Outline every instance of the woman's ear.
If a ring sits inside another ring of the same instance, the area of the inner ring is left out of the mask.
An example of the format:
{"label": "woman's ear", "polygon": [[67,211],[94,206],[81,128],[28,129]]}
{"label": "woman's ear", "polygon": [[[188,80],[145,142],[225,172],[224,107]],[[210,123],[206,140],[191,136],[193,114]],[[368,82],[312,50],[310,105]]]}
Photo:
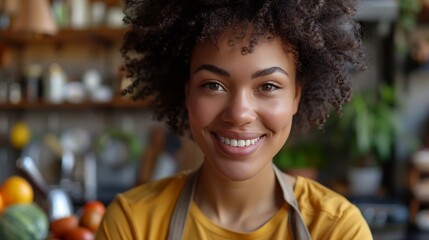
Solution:
{"label": "woman's ear", "polygon": [[299,105],[301,96],[302,94],[302,83],[300,81],[296,81],[295,86],[295,95],[293,105],[293,113],[296,114],[298,110]]}

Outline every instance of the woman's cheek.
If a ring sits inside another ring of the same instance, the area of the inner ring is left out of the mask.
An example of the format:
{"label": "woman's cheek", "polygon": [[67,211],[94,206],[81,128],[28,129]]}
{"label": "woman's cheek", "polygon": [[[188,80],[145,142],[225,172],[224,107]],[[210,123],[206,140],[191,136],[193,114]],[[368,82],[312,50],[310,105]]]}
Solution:
{"label": "woman's cheek", "polygon": [[289,128],[291,124],[294,113],[294,105],[290,102],[286,103],[282,102],[272,102],[268,103],[263,104],[265,105],[260,112],[259,116],[265,126],[269,129],[275,132],[283,130],[285,128]]}
{"label": "woman's cheek", "polygon": [[209,124],[211,120],[209,119],[213,119],[216,114],[218,106],[217,101],[213,101],[215,100],[209,98],[199,97],[200,98],[188,99],[190,100],[188,104],[188,112],[190,120],[194,122],[192,124],[201,126]]}

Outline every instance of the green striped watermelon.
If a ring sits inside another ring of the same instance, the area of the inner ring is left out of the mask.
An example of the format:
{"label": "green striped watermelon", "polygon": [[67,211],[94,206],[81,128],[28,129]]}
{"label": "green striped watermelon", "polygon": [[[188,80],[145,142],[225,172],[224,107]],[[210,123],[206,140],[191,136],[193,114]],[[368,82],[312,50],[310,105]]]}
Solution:
{"label": "green striped watermelon", "polygon": [[18,204],[7,207],[0,216],[0,240],[41,240],[46,239],[49,229],[49,224],[47,216],[45,212],[37,205],[33,203],[34,204]]}

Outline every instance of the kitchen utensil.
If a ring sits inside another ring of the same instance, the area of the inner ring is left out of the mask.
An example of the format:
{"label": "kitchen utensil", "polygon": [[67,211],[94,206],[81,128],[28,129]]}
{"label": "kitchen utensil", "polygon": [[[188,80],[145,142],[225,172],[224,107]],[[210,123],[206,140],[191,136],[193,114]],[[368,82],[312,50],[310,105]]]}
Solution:
{"label": "kitchen utensil", "polygon": [[74,211],[72,203],[70,198],[66,192],[62,189],[57,187],[49,187],[45,182],[37,167],[34,162],[29,156],[24,156],[17,160],[17,165],[18,169],[22,170],[30,179],[30,180],[42,194],[44,198],[49,220],[52,221],[64,217],[72,215]]}
{"label": "kitchen utensil", "polygon": [[43,179],[46,185],[56,185],[59,183],[61,176],[61,160],[63,153],[61,146],[57,147],[58,138],[51,133],[49,137],[48,134],[40,138],[37,138],[29,143],[22,151],[21,156],[25,156],[30,157],[36,166],[38,170],[43,177]]}

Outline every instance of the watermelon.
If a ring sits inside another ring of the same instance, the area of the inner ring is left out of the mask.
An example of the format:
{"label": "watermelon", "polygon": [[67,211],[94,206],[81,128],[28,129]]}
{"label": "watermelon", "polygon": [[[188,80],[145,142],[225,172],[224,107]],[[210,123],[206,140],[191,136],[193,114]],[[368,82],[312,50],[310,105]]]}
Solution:
{"label": "watermelon", "polygon": [[18,204],[7,207],[0,216],[0,240],[41,240],[46,239],[49,229],[49,224],[47,216],[45,212],[36,204],[32,203],[33,204]]}

